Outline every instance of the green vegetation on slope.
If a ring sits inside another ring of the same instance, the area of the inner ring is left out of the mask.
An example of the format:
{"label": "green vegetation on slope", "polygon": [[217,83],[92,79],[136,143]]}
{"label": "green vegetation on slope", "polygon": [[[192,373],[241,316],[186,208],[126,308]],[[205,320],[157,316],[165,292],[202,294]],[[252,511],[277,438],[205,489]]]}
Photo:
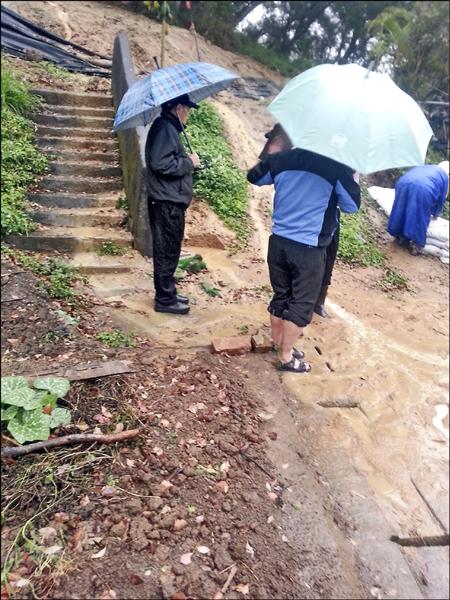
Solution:
{"label": "green vegetation on slope", "polygon": [[357,266],[369,266],[382,267],[384,263],[385,258],[383,254],[377,246],[374,231],[369,219],[367,212],[364,206],[364,200],[368,194],[367,189],[362,187],[362,200],[361,207],[358,213],[349,215],[341,214],[341,221],[340,238],[338,256],[344,263]]}
{"label": "green vegetation on slope", "polygon": [[35,181],[37,175],[43,171],[47,164],[47,158],[32,145],[32,126],[30,121],[22,115],[26,112],[35,109],[39,104],[39,99],[31,94],[26,85],[17,79],[11,70],[2,64],[1,75],[1,224],[2,234],[27,234],[31,228],[31,223],[24,210],[24,199],[28,186]]}
{"label": "green vegetation on slope", "polygon": [[210,167],[197,171],[194,175],[194,194],[201,199],[206,201],[221,219],[234,231],[241,242],[245,241],[249,231],[250,224],[247,212],[247,183],[245,174],[238,169],[233,160],[232,154],[224,135],[223,125],[219,116],[211,104],[207,102],[202,102],[199,109],[191,113],[187,130],[193,148],[199,155],[203,163],[208,163]]}

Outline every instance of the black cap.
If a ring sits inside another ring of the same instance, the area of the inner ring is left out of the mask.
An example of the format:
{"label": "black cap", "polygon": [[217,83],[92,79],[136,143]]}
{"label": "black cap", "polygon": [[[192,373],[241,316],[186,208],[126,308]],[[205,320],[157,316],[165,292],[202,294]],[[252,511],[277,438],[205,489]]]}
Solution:
{"label": "black cap", "polygon": [[191,101],[188,94],[183,94],[173,99],[169,100],[162,104],[162,108],[169,109],[173,108],[179,104],[192,108],[198,109],[199,105]]}

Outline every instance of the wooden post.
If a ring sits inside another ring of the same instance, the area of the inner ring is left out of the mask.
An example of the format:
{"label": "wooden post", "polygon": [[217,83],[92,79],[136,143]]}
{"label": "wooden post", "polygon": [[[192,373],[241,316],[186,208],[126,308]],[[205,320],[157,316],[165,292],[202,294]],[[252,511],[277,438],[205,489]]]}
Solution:
{"label": "wooden post", "polygon": [[161,46],[161,57],[160,64],[161,68],[164,67],[165,44],[166,26],[166,2],[164,1],[161,6],[162,18],[162,25]]}

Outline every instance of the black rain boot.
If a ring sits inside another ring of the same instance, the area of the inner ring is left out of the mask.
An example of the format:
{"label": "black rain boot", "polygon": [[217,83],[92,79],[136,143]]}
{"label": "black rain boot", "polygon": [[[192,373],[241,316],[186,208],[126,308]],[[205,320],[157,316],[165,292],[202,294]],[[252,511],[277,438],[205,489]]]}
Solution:
{"label": "black rain boot", "polygon": [[327,294],[328,289],[329,285],[324,285],[321,289],[320,293],[315,305],[314,310],[315,313],[324,318],[328,318],[330,316],[329,315],[325,309],[325,301]]}

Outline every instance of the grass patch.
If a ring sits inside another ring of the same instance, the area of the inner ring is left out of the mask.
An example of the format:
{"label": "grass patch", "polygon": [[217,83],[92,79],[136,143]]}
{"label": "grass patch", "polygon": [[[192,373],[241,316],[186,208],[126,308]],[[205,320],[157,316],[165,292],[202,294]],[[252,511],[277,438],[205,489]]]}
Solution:
{"label": "grass patch", "polygon": [[208,163],[209,167],[194,173],[194,194],[208,203],[221,220],[235,232],[240,242],[245,244],[250,230],[250,220],[247,214],[247,183],[245,175],[234,163],[231,151],[225,139],[223,125],[219,116],[211,104],[207,102],[201,102],[200,108],[191,114],[188,129],[193,148],[197,151],[202,161]]}
{"label": "grass patch", "polygon": [[388,268],[376,285],[384,291],[389,292],[399,290],[409,290],[408,280],[406,276],[399,272],[394,269]]}
{"label": "grass patch", "polygon": [[105,256],[103,255],[116,256],[122,256],[127,253],[127,248],[123,246],[119,245],[114,242],[108,241],[109,242],[104,242],[101,246],[97,248],[96,252],[100,255]]}
{"label": "grass patch", "polygon": [[362,201],[360,210],[354,214],[342,214],[341,219],[340,236],[338,256],[344,263],[355,266],[372,266],[380,268],[384,265],[385,259],[384,255],[377,246],[375,234],[366,209],[364,205],[365,200],[370,203],[370,197],[365,187],[361,187],[361,197]]}
{"label": "grass patch", "polygon": [[34,227],[24,209],[24,201],[28,187],[37,180],[37,175],[43,172],[47,165],[47,158],[35,148],[32,142],[33,131],[31,122],[22,115],[26,112],[36,109],[40,105],[40,100],[31,94],[27,86],[19,80],[9,68],[2,61],[1,76],[1,230],[2,236],[8,234],[27,234]]}
{"label": "grass patch", "polygon": [[46,72],[56,78],[66,80],[72,78],[74,74],[70,72],[66,69],[58,66],[50,62],[42,61],[39,63]]}
{"label": "grass patch", "polygon": [[101,332],[96,335],[96,339],[107,346],[111,348],[128,347],[134,347],[133,336],[126,334],[119,330],[109,331]]}
{"label": "grass patch", "polygon": [[205,282],[201,282],[199,285],[200,287],[208,296],[213,297],[220,297],[221,295],[220,290],[216,288],[211,286]]}

